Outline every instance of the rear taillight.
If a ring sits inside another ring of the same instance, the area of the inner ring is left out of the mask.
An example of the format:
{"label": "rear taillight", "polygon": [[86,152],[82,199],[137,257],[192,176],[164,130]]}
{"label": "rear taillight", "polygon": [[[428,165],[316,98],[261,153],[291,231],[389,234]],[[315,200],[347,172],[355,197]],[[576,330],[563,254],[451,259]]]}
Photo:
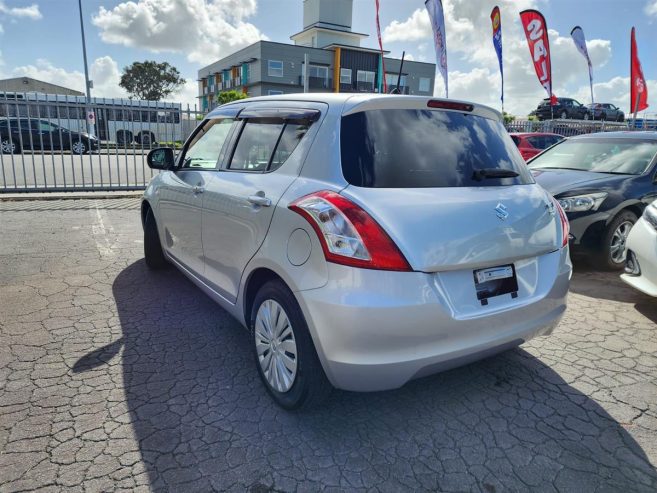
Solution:
{"label": "rear taillight", "polygon": [[288,208],[304,217],[317,233],[327,261],[350,266],[373,269],[399,271],[410,271],[411,267],[390,237],[372,217],[360,207],[339,194],[329,191],[321,191],[303,197],[292,203]]}
{"label": "rear taillight", "polygon": [[552,197],[553,204],[558,212],[560,218],[562,234],[562,243],[561,247],[565,247],[568,244],[570,231],[569,222],[567,217],[563,209],[559,203],[556,199]]}

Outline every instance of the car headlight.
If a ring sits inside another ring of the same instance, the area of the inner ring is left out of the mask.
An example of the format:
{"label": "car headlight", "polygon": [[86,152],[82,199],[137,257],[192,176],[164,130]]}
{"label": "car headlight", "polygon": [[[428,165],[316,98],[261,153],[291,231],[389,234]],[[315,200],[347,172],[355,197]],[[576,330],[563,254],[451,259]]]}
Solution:
{"label": "car headlight", "polygon": [[654,202],[644,210],[643,217],[647,223],[651,225],[657,231],[657,206]]}
{"label": "car headlight", "polygon": [[557,199],[560,205],[561,205],[565,212],[579,212],[592,210],[596,211],[608,195],[606,192],[597,193],[587,194],[562,198]]}

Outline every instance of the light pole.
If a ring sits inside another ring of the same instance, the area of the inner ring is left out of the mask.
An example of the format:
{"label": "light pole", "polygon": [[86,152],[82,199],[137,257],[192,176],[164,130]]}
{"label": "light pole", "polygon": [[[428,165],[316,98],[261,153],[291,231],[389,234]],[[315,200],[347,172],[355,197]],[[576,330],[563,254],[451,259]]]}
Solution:
{"label": "light pole", "polygon": [[81,29],[82,44],[84,65],[86,92],[86,105],[85,118],[87,125],[87,131],[92,137],[95,133],[95,114],[93,119],[88,118],[91,111],[91,93],[92,81],[89,80],[86,47],[82,9],[82,0],[78,0],[79,6],[80,25]]}

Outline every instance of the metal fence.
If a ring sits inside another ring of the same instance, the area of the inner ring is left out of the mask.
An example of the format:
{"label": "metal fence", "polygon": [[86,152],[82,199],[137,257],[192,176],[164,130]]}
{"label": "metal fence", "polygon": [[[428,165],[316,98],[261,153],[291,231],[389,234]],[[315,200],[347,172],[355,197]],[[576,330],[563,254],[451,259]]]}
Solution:
{"label": "metal fence", "polygon": [[530,121],[532,120],[515,120],[505,125],[509,132],[543,132],[559,134],[565,137],[597,132],[607,132],[633,129],[627,122],[615,122],[582,120],[558,120]]}
{"label": "metal fence", "polygon": [[[146,157],[151,148],[163,145],[179,148],[205,114],[196,108],[182,108],[180,104],[114,99],[94,98],[88,107],[83,97],[34,94],[0,93],[0,193],[47,191],[99,191],[144,189],[155,173],[147,166]],[[542,121],[517,120],[505,125],[510,132],[549,132],[570,136],[586,133],[633,129],[634,124],[596,121],[555,120]],[[97,138],[89,138],[87,115],[93,113]],[[654,129],[657,122],[644,120],[640,126],[644,129]]]}
{"label": "metal fence", "polygon": [[[47,95],[0,93],[0,193],[47,191],[98,191],[143,189],[155,173],[147,166],[146,157],[150,149],[164,145],[179,148],[205,114],[192,107],[183,109],[180,104],[95,98],[88,107],[83,98]],[[95,137],[89,137],[87,115],[93,113]]]}

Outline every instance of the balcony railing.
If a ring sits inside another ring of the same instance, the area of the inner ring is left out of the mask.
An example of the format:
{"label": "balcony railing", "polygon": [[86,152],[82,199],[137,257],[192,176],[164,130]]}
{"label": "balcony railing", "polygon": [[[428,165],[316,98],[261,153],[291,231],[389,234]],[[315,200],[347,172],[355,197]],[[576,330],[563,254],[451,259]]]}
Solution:
{"label": "balcony railing", "polygon": [[[332,89],[332,79],[328,78],[310,76],[308,79],[308,85],[309,89],[327,90],[327,91]],[[304,85],[304,81],[303,76],[299,76],[299,85],[302,86]]]}

